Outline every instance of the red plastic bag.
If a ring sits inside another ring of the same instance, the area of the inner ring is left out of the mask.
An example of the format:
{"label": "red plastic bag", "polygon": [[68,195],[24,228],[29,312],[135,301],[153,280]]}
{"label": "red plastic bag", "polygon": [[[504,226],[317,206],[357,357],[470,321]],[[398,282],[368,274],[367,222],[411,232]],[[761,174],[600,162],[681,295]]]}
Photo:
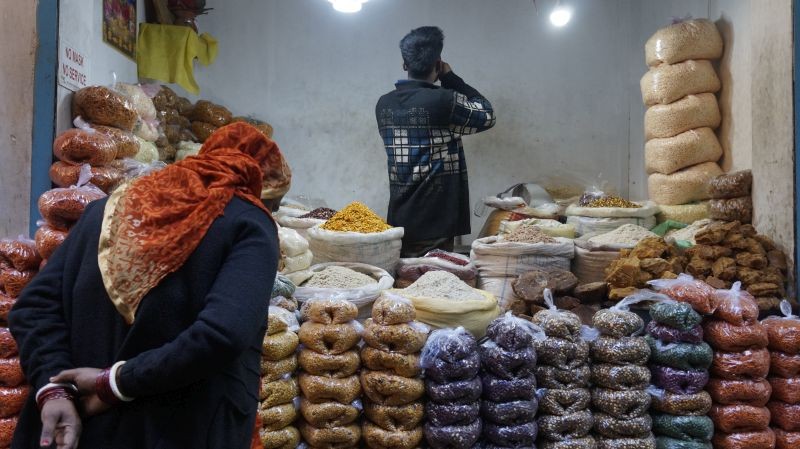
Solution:
{"label": "red plastic bag", "polygon": [[776,351],[770,352],[771,358],[770,375],[787,378],[800,376],[800,354],[796,355],[791,355]]}
{"label": "red plastic bag", "polygon": [[100,86],[90,86],[79,90],[73,95],[72,108],[73,118],[79,116],[94,124],[110,126],[128,131],[133,131],[139,116],[135,111],[132,104],[127,97],[106,87]]}
{"label": "red plastic bag", "polygon": [[769,347],[774,351],[779,351],[791,355],[795,355],[800,354],[800,318],[792,313],[790,304],[784,300],[780,306],[784,317],[773,316],[762,320],[762,324],[766,327],[769,338]]}
{"label": "red plastic bag", "polygon": [[771,377],[767,380],[770,382],[772,389],[772,399],[775,400],[790,404],[800,404],[800,377],[785,378],[775,377]]}
{"label": "red plastic bag", "polygon": [[785,431],[792,432],[796,432],[800,431],[800,404],[789,404],[777,401],[771,401],[767,406],[771,413],[773,425]]}
{"label": "red plastic bag", "polygon": [[85,165],[82,169],[78,184],[68,188],[56,188],[43,193],[38,200],[39,211],[47,222],[54,228],[65,231],[70,229],[80,217],[88,204],[93,201],[103,198],[107,195],[94,185],[88,183],[91,173]]}
{"label": "red plastic bag", "polygon": [[[105,193],[109,193],[118,183],[124,179],[124,173],[116,168],[109,166],[103,166],[99,167],[90,167],[91,175],[90,182],[99,188]],[[49,171],[49,175],[52,182],[60,187],[67,187],[77,184],[80,178],[81,166],[69,164],[61,161],[56,161],[51,167]]]}
{"label": "red plastic bag", "polygon": [[8,358],[13,357],[18,354],[18,350],[17,345],[15,340],[11,334],[9,328],[2,327],[0,330],[0,358]]}
{"label": "red plastic bag", "polygon": [[737,433],[732,434],[716,433],[713,438],[712,443],[714,449],[773,449],[775,446],[775,434],[771,428],[757,432]]}
{"label": "red plastic bag", "polygon": [[12,267],[18,270],[36,270],[41,262],[41,258],[36,250],[34,241],[21,236],[16,239],[4,239],[0,240],[0,264],[4,261]]}
{"label": "red plastic bag", "polygon": [[751,349],[762,349],[767,347],[768,343],[767,331],[760,323],[756,322],[746,325],[738,325],[732,324],[726,321],[712,320],[708,320],[704,326],[704,336],[706,341],[716,350],[727,352],[739,352]]}
{"label": "red plastic bag", "polygon": [[19,358],[9,358],[7,359],[0,359],[0,386],[11,387],[15,387],[21,385],[26,381],[21,367]]}
{"label": "red plastic bag", "polygon": [[769,351],[764,349],[733,353],[725,352],[715,352],[710,372],[715,377],[727,380],[735,380],[745,378],[766,378],[768,374],[770,365],[770,358]]}
{"label": "red plastic bag", "polygon": [[695,279],[691,276],[686,274],[680,274],[677,279],[661,279],[648,282],[655,290],[668,296],[677,301],[689,303],[700,315],[711,315],[714,311],[714,303],[715,289],[704,282]]}
{"label": "red plastic bag", "polygon": [[745,290],[741,290],[741,282],[735,282],[730,290],[716,290],[714,297],[714,317],[735,325],[739,325],[752,324],[758,320],[759,312],[759,307],[753,296]]}
{"label": "red plastic bag", "polygon": [[775,449],[795,449],[800,448],[800,432],[787,432],[780,429],[774,429],[776,437],[776,444]]}
{"label": "red plastic bag", "polygon": [[68,234],[67,232],[55,229],[44,222],[39,222],[40,226],[37,230],[35,237],[36,247],[42,258],[46,260],[50,258],[55,251],[65,240]]}
{"label": "red plastic bag", "polygon": [[0,285],[5,293],[7,295],[14,298],[18,297],[22,291],[34,277],[37,271],[31,270],[22,271],[11,268],[0,269]]}
{"label": "red plastic bag", "polygon": [[27,399],[30,387],[26,386],[13,387],[15,388],[0,387],[0,418],[7,418],[18,415],[21,411]]}
{"label": "red plastic bag", "polygon": [[53,147],[54,155],[60,160],[71,164],[80,165],[86,163],[95,166],[100,166],[107,165],[116,158],[117,154],[116,148],[114,142],[106,136],[90,128],[85,129],[72,128],[62,133],[54,140]]}
{"label": "red plastic bag", "polygon": [[711,396],[714,403],[720,405],[729,405],[740,404],[758,407],[764,407],[769,401],[773,391],[770,383],[766,379],[752,380],[748,379],[734,380],[725,380],[713,378],[709,380],[706,389]]}
{"label": "red plastic bag", "polygon": [[770,419],[770,410],[765,407],[756,407],[745,405],[736,405],[722,406],[716,405],[711,408],[709,415],[714,423],[716,431],[727,433],[738,433],[755,431],[759,431],[769,427]]}

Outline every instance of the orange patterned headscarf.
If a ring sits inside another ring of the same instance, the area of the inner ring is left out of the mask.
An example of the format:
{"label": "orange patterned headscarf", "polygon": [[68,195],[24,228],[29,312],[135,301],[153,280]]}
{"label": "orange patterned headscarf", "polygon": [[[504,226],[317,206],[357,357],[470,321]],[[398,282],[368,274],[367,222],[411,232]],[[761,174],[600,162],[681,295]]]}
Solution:
{"label": "orange patterned headscarf", "polygon": [[275,184],[285,185],[287,190],[291,175],[277,145],[254,127],[244,123],[235,123],[219,129],[209,137],[196,157],[191,157],[151,174],[120,186],[108,199],[105,209],[99,245],[99,265],[106,289],[116,308],[129,324],[133,323],[136,311],[142,298],[166,276],[180,268],[200,243],[214,220],[223,214],[223,210],[234,196],[238,197],[256,206],[269,215],[260,198],[264,186]]}

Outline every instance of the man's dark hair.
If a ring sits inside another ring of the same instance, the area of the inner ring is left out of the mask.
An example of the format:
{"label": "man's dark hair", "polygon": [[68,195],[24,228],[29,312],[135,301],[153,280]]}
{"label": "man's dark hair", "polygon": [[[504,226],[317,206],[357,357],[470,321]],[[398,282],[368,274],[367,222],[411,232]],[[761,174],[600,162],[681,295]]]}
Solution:
{"label": "man's dark hair", "polygon": [[440,28],[433,26],[425,26],[414,29],[401,40],[399,45],[404,62],[411,77],[416,78],[425,78],[430,74],[436,63],[440,58],[443,47],[444,35]]}

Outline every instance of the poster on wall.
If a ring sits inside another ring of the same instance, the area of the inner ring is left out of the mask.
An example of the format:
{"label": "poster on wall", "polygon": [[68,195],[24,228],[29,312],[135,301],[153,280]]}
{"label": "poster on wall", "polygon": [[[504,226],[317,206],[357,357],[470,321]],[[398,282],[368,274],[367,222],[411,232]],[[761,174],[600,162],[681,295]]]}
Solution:
{"label": "poster on wall", "polygon": [[135,55],[137,31],[137,11],[136,0],[103,0],[103,38],[105,42],[114,47],[132,59],[135,59]]}

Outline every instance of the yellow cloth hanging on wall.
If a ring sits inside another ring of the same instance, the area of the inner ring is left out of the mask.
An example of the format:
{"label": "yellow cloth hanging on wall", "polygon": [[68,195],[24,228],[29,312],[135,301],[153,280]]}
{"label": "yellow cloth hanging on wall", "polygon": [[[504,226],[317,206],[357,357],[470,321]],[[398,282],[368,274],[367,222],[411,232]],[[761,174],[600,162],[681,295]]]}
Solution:
{"label": "yellow cloth hanging on wall", "polygon": [[199,35],[189,27],[172,25],[165,25],[142,23],[140,25],[137,46],[137,69],[139,78],[148,78],[170,83],[177,83],[192,94],[199,94],[200,89],[193,75],[193,64],[195,57],[203,65],[208,66],[215,60],[218,50],[218,44],[216,39],[206,33]]}

